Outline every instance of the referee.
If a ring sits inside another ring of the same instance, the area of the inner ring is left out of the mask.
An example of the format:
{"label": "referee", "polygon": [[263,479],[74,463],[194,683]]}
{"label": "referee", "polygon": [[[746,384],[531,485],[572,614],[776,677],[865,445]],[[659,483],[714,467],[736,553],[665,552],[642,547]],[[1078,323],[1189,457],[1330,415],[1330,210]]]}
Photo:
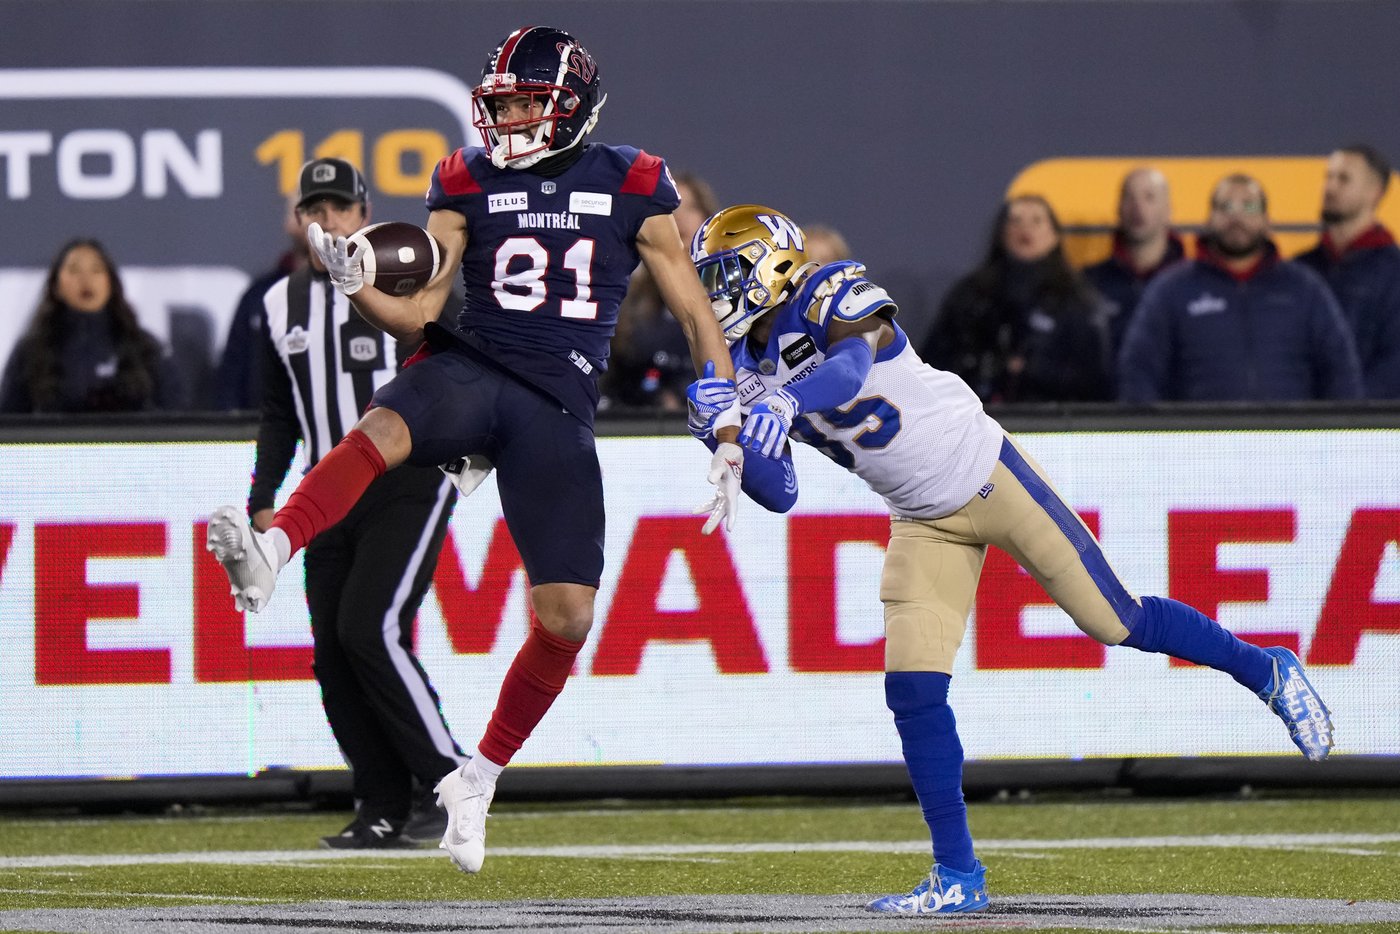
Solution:
{"label": "referee", "polygon": [[[438,841],[446,829],[446,813],[436,805],[431,789],[436,781],[466,760],[442,716],[439,698],[412,649],[412,623],[430,582],[457,494],[441,470],[404,465],[379,477],[345,518],[306,547],[304,564],[314,646],[314,667],[329,725],[351,770],[357,816],[340,834],[321,838],[324,846],[340,849],[402,847]],[[313,252],[312,264],[274,283],[264,295],[266,329],[263,402],[248,509],[255,529],[266,530],[273,519],[275,494],[289,470],[298,440],[303,442],[307,470],[335,446],[365,410],[374,391],[393,377],[401,361],[394,340],[365,322],[329,280]],[[303,230],[313,220],[333,236],[348,236],[368,223],[369,207],[364,179],[350,162],[326,157],[303,165],[295,213]]]}

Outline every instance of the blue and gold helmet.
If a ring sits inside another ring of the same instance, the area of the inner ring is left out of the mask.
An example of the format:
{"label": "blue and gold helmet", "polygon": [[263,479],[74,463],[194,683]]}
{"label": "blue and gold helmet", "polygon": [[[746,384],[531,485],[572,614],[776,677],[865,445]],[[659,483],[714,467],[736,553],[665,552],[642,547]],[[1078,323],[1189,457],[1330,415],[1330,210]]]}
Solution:
{"label": "blue and gold helmet", "polygon": [[[472,93],[475,114],[474,125],[481,132],[496,167],[520,169],[531,167],[542,159],[577,146],[595,125],[606,95],[600,95],[600,78],[594,58],[573,36],[556,28],[535,26],[516,29],[493,52],[483,70],[481,81]],[[525,95],[542,107],[539,116],[511,121],[499,121],[493,100],[496,96]]]}
{"label": "blue and gold helmet", "polygon": [[691,242],[691,256],[726,338],[732,341],[744,336],[756,320],[792,297],[800,272],[812,265],[805,253],[805,236],[799,226],[782,213],[760,205],[739,205],[724,209],[706,220],[697,231]]}

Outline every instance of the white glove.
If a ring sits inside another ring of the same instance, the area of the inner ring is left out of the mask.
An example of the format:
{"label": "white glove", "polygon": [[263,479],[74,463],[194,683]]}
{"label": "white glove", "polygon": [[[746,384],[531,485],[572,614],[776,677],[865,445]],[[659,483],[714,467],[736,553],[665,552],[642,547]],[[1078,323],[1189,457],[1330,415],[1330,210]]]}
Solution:
{"label": "white glove", "polygon": [[482,455],[471,455],[464,458],[460,458],[438,466],[457,488],[462,499],[468,496],[483,482],[493,469],[493,464]]}
{"label": "white glove", "polygon": [[725,531],[731,531],[735,520],[741,487],[744,451],[734,443],[722,442],[717,447],[713,455],[707,480],[716,486],[716,494],[710,502],[694,510],[694,514],[709,513],[708,517],[701,532],[708,535],[723,521]]}
{"label": "white glove", "polygon": [[767,397],[752,409],[740,432],[739,443],[754,452],[773,459],[781,457],[793,420],[801,411],[799,401],[785,389],[780,389]]}
{"label": "white glove", "polygon": [[347,297],[356,294],[364,286],[361,256],[348,254],[348,241],[344,236],[334,238],[320,227],[319,223],[313,222],[309,225],[307,234],[310,247],[324,266],[334,286]]}

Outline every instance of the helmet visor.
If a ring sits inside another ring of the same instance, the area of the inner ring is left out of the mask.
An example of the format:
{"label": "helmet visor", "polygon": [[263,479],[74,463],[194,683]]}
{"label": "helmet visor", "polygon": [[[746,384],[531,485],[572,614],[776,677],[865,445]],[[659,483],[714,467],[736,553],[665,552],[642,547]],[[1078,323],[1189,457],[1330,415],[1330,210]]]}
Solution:
{"label": "helmet visor", "polygon": [[731,249],[705,258],[697,264],[697,269],[702,285],[706,290],[711,301],[725,299],[737,306],[744,291],[744,284],[751,274],[752,266],[748,261]]}

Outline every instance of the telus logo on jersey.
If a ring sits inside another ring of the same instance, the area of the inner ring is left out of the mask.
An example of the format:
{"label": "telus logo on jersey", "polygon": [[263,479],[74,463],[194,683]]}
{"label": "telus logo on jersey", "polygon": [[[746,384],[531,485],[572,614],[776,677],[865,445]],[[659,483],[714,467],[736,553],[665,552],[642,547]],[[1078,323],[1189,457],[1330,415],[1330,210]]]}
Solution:
{"label": "telus logo on jersey", "polygon": [[489,194],[487,200],[489,213],[511,212],[526,211],[528,207],[528,194],[524,191]]}
{"label": "telus logo on jersey", "polygon": [[749,372],[739,381],[738,390],[741,403],[746,404],[765,392],[763,382],[757,374]]}

